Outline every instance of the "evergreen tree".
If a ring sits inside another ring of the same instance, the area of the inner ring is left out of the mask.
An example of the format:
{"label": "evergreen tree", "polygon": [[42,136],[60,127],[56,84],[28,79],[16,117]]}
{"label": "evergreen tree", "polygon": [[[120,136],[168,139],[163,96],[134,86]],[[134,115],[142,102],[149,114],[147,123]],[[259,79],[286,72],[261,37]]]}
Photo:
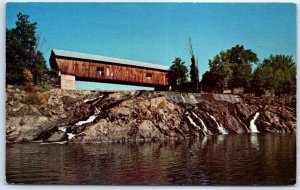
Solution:
{"label": "evergreen tree", "polygon": [[193,87],[194,90],[195,88],[194,92],[199,92],[199,75],[198,66],[198,62],[196,62],[196,59],[193,51],[192,42],[190,38],[189,40],[189,51],[191,58],[190,73],[191,83]]}
{"label": "evergreen tree", "polygon": [[193,50],[192,46],[192,42],[190,38],[189,40],[189,51],[191,58],[190,73],[191,82],[193,83],[197,83],[199,82],[199,78],[198,63],[197,64],[196,60]]}
{"label": "evergreen tree", "polygon": [[23,70],[28,69],[33,75],[33,82],[40,82],[42,74],[47,70],[46,63],[42,53],[36,50],[38,43],[37,44],[36,27],[37,23],[35,22],[31,23],[29,20],[29,16],[21,13],[17,15],[16,27],[11,29],[6,29],[6,78],[8,84],[24,84]]}

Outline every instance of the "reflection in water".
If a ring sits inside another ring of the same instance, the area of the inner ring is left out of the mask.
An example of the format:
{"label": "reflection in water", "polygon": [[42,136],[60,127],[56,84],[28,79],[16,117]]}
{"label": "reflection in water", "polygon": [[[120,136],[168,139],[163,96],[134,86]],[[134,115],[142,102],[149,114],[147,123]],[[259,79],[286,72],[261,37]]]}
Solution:
{"label": "reflection in water", "polygon": [[225,135],[218,135],[217,138],[217,145],[221,144],[221,142],[222,144],[225,139]]}
{"label": "reflection in water", "polygon": [[7,144],[7,152],[6,175],[8,183],[31,183],[74,184],[203,184],[221,185],[236,184],[242,185],[253,184],[294,184],[296,176],[296,134],[238,134],[233,135],[207,136],[201,139],[178,142],[173,141],[157,143],[131,144],[110,144],[106,143],[98,144]]}
{"label": "reflection in water", "polygon": [[201,148],[204,148],[206,145],[207,141],[209,137],[205,136],[201,139]]}
{"label": "reflection in water", "polygon": [[256,133],[254,133],[250,135],[250,139],[251,145],[252,147],[257,149],[258,152],[259,150],[259,144],[258,137]]}

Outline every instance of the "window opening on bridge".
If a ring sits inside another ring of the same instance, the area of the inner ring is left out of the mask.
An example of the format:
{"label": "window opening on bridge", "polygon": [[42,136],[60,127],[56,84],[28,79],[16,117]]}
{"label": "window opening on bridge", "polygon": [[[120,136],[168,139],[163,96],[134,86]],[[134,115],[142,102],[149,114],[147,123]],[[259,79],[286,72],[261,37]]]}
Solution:
{"label": "window opening on bridge", "polygon": [[97,67],[97,71],[99,74],[99,75],[103,77],[104,75],[104,68],[102,67]]}
{"label": "window opening on bridge", "polygon": [[149,81],[152,77],[152,73],[146,73],[146,77]]}
{"label": "window opening on bridge", "polygon": [[105,75],[109,76],[109,68],[107,66],[106,71],[107,69],[107,74]]}

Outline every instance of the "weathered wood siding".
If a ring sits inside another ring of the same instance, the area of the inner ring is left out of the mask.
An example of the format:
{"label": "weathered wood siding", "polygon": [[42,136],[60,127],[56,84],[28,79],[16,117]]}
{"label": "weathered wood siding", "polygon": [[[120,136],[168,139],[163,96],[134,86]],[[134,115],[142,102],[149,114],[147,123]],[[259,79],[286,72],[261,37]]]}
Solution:
{"label": "weathered wood siding", "polygon": [[132,66],[120,65],[112,63],[106,63],[96,62],[85,60],[75,60],[63,58],[56,58],[56,60],[59,70],[64,74],[74,75],[78,78],[83,78],[101,82],[102,81],[117,81],[130,84],[144,84],[150,86],[165,86],[169,85],[168,75],[168,71],[164,71],[160,70],[143,68]]}

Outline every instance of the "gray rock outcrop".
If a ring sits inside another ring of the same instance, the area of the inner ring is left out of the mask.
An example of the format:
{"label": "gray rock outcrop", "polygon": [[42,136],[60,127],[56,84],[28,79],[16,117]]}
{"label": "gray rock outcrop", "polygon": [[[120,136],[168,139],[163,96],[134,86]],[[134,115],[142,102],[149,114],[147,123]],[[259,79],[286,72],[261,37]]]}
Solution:
{"label": "gray rock outcrop", "polygon": [[248,96],[242,96],[214,94],[199,94],[172,92],[142,91],[114,92],[80,91],[55,89],[43,94],[43,103],[36,105],[29,104],[24,101],[26,97],[23,92],[12,91],[8,93],[6,104],[7,108],[6,133],[6,139],[8,143],[13,142],[44,141],[51,142],[62,141],[91,143],[96,142],[117,142],[156,141],[160,139],[182,139],[210,135],[255,132],[256,128],[260,132],[269,132],[292,133],[296,131],[296,114],[295,107],[279,101]]}

